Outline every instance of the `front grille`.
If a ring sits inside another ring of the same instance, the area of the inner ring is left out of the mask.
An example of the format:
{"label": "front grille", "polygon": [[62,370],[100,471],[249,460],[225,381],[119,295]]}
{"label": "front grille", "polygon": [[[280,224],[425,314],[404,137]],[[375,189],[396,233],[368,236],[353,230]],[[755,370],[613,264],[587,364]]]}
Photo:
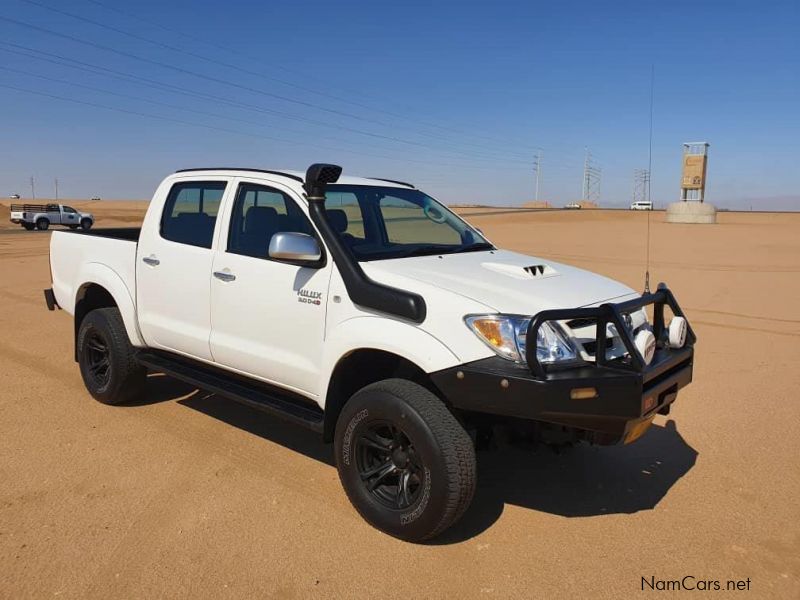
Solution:
{"label": "front grille", "polygon": [[[596,348],[597,344],[596,341],[590,341],[582,343],[585,352],[591,356],[596,356]],[[611,349],[614,344],[614,339],[608,336],[605,341],[605,346],[606,350]]]}

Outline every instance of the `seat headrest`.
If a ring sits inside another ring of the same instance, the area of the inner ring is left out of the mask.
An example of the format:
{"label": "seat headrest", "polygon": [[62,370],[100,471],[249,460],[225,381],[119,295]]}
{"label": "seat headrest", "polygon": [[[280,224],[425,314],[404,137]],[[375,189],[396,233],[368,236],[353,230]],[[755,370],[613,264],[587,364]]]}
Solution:
{"label": "seat headrest", "polygon": [[253,206],[248,209],[245,216],[244,233],[259,233],[264,234],[272,228],[276,227],[278,214],[275,208],[266,206]]}
{"label": "seat headrest", "polygon": [[326,212],[333,228],[339,233],[344,233],[348,227],[348,218],[346,212],[341,209],[328,209]]}

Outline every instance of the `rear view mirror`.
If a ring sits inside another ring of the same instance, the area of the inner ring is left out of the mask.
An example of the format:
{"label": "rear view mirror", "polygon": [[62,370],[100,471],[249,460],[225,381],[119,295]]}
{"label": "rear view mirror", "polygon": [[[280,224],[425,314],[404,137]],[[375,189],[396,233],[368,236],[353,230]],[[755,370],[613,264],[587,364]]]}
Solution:
{"label": "rear view mirror", "polygon": [[304,233],[292,232],[279,232],[272,236],[269,247],[269,257],[275,259],[298,263],[316,263],[320,261],[322,257],[321,249],[317,240],[313,237]]}

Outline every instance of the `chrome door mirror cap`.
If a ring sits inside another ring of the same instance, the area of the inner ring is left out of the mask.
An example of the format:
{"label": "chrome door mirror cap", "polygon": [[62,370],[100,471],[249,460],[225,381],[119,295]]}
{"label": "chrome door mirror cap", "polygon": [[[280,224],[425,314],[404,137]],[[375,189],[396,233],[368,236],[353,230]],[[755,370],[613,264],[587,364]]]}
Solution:
{"label": "chrome door mirror cap", "polygon": [[269,246],[269,257],[278,260],[307,262],[312,263],[320,261],[322,257],[321,249],[317,240],[313,237],[307,234],[296,232],[279,232],[272,236]]}

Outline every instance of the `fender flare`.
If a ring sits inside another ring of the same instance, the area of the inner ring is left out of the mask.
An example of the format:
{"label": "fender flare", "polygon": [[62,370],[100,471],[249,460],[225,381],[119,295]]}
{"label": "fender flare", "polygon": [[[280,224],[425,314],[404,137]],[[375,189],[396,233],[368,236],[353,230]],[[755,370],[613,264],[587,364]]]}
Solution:
{"label": "fender flare", "polygon": [[130,341],[133,346],[142,347],[146,345],[138,327],[135,304],[130,291],[123,280],[117,272],[102,263],[91,262],[85,264],[81,269],[77,279],[82,282],[76,291],[75,300],[75,306],[87,286],[94,284],[104,288],[113,298],[120,312]]}
{"label": "fender flare", "polygon": [[324,345],[324,351],[318,391],[319,404],[324,408],[331,378],[340,362],[349,355],[357,350],[372,349],[392,353],[413,363],[426,373],[430,373],[455,366],[461,363],[460,359],[440,340],[429,333],[410,323],[398,320],[391,320],[381,316],[365,315],[344,320],[328,331]]}

